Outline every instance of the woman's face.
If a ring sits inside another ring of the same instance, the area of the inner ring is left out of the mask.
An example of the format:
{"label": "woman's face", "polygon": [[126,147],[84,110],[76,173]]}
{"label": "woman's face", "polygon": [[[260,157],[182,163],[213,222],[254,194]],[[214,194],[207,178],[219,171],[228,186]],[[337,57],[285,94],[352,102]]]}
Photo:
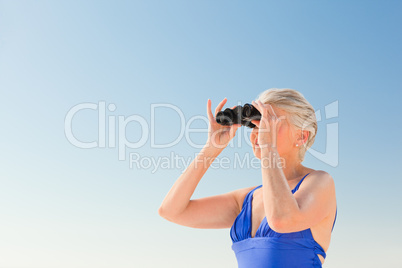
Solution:
{"label": "woman's face", "polygon": [[[295,146],[295,138],[291,130],[291,126],[288,122],[288,116],[286,112],[272,105],[272,107],[277,117],[285,116],[281,118],[282,122],[280,126],[279,130],[277,130],[277,148],[278,152],[281,157],[286,157],[286,155],[293,154],[297,153],[298,151]],[[261,159],[261,150],[258,144],[258,132],[259,128],[256,126],[250,134],[250,139],[253,149],[254,154],[257,158]]]}

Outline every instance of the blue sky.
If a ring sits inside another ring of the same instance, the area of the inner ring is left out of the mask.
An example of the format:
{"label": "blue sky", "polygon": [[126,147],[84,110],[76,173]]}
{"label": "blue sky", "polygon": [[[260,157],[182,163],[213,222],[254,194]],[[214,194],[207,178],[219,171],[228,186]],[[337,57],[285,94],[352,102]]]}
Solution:
{"label": "blue sky", "polygon": [[[206,118],[206,101],[211,98],[213,108],[226,96],[228,106],[249,102],[267,88],[292,88],[300,91],[322,116],[313,150],[323,153],[334,140],[328,140],[328,125],[337,126],[337,150],[330,152],[337,165],[331,165],[307,152],[304,166],[328,171],[336,181],[338,216],[324,267],[402,267],[402,261],[393,257],[402,250],[401,216],[400,212],[402,182],[398,166],[401,162],[402,134],[400,105],[402,80],[401,1],[395,1],[140,1],[0,1],[0,82],[1,104],[0,179],[0,267],[160,267],[236,267],[228,229],[214,230],[194,229],[173,224],[158,216],[157,210],[165,195],[183,170],[183,166],[164,168],[144,168],[130,167],[129,155],[135,153],[145,159],[167,157],[173,154],[189,160],[200,150],[184,138],[169,148],[151,148],[151,131],[157,144],[165,144],[175,140],[181,130],[180,112],[168,107],[155,109],[153,131],[151,127],[151,104],[169,104],[182,112],[186,124],[193,117]],[[198,186],[192,198],[203,197],[261,184],[260,169],[238,168],[210,168]],[[65,135],[65,119],[70,110],[80,104],[92,104],[97,110],[83,109],[72,118],[72,133],[83,142],[98,141],[99,106],[116,107],[105,111],[105,125],[116,138],[116,147],[109,143],[109,131],[105,146],[87,149],[75,147]],[[220,154],[233,160],[235,153],[252,156],[252,149],[246,144],[247,132],[247,128],[239,140]],[[145,137],[146,143],[138,148],[125,148],[126,160],[119,160],[119,144],[123,137],[133,144]],[[206,141],[206,133],[192,133],[192,143],[201,144]],[[336,102],[336,117],[326,118],[325,107]],[[187,127],[204,129],[208,126],[199,118]],[[122,125],[131,115],[136,121]]]}

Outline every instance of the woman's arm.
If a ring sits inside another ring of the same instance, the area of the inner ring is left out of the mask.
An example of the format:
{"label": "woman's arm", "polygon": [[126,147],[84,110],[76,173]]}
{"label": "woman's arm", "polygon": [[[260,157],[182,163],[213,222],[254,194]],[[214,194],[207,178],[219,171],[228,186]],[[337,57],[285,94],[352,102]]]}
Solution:
{"label": "woman's arm", "polygon": [[[335,193],[335,187],[333,178],[326,171],[315,171],[309,174],[295,194],[292,194],[282,169],[280,166],[275,165],[268,167],[262,164],[263,198],[265,214],[271,228],[276,232],[283,233],[295,232],[307,229],[321,222],[329,213],[334,201]],[[264,159],[272,164],[279,160],[279,154],[275,148],[267,149],[262,150],[262,159]]]}
{"label": "woman's arm", "polygon": [[261,148],[261,161],[263,202],[265,214],[271,228],[277,232],[282,233],[296,232],[307,229],[317,224],[325,218],[329,213],[331,206],[336,205],[334,181],[330,175],[323,171],[312,171],[307,180],[303,183],[298,191],[293,195],[282,168],[282,163],[277,148],[277,133],[283,121],[277,117],[273,108],[269,104],[265,105],[259,101],[253,102],[262,115],[261,121],[254,122],[259,129],[258,142]]}
{"label": "woman's arm", "polygon": [[171,188],[164,199],[158,211],[159,215],[163,217],[168,219],[172,219],[183,213],[188,206],[191,200],[190,199],[194,192],[199,182],[216,157],[219,155],[221,150],[215,149],[211,147],[206,144],[203,148],[193,161],[176,181]]}
{"label": "woman's arm", "polygon": [[[239,211],[239,207],[238,196],[241,196],[245,189],[242,189],[224,194],[202,198],[200,199],[190,200],[199,182],[216,157],[220,154],[234,136],[237,129],[242,125],[223,126],[218,124],[211,111],[211,102],[209,99],[207,105],[207,110],[209,121],[209,131],[207,143],[181,176],[176,181],[164,199],[158,211],[159,215],[170,221],[186,226],[198,228],[223,228],[230,227]],[[215,114],[219,112],[226,102],[226,98],[216,107]]]}

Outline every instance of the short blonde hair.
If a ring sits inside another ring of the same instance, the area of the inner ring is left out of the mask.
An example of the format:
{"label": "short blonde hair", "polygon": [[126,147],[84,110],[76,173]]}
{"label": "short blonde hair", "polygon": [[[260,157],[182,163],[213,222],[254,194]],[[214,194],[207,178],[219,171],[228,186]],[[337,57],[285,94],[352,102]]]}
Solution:
{"label": "short blonde hair", "polygon": [[259,100],[263,103],[267,104],[271,104],[280,109],[286,112],[289,116],[287,119],[290,124],[297,130],[305,130],[309,131],[308,141],[302,146],[300,146],[299,153],[299,159],[303,162],[306,151],[313,145],[318,128],[316,119],[315,112],[312,106],[305,98],[301,93],[293,89],[283,88],[284,89],[271,88],[261,93],[256,99]]}

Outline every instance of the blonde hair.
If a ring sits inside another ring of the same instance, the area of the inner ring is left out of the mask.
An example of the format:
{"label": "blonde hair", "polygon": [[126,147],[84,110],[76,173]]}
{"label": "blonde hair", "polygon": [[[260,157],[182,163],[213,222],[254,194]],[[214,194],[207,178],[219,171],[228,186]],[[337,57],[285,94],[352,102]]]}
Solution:
{"label": "blonde hair", "polygon": [[314,110],[312,106],[305,98],[301,93],[293,89],[282,88],[284,89],[271,88],[261,93],[260,94],[257,99],[266,104],[271,104],[278,108],[284,110],[289,116],[285,119],[297,130],[305,130],[309,131],[308,139],[306,143],[300,146],[299,153],[299,159],[303,162],[306,151],[313,145],[317,131],[317,122]]}

